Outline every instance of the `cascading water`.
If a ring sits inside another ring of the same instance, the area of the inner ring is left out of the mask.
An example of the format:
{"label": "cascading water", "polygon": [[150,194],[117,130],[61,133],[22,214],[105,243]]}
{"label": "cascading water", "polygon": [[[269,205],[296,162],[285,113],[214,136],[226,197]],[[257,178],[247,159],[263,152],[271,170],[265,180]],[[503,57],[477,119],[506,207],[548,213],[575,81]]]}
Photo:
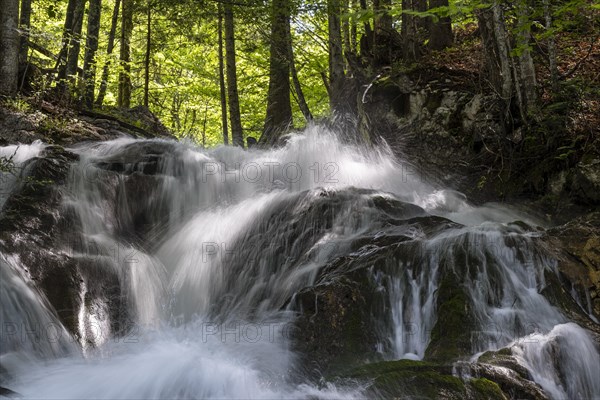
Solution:
{"label": "cascading water", "polygon": [[[471,206],[461,194],[432,186],[419,177],[412,166],[396,161],[387,149],[366,150],[343,143],[325,129],[314,126],[294,136],[280,149],[244,151],[230,146],[206,151],[185,143],[124,139],[75,147],[80,160],[72,166],[62,206],[77,215],[76,238],[62,244],[64,250],[96,273],[117,275],[126,308],[126,332],[116,332],[109,316],[111,298],[88,295],[95,282],[82,283],[75,338],[70,336],[10,253],[2,259],[2,304],[0,322],[31,325],[50,322],[60,328],[60,341],[41,345],[5,341],[3,330],[2,357],[3,384],[27,398],[350,398],[364,395],[360,387],[316,386],[298,376],[296,353],[289,348],[288,327],[294,322],[294,293],[314,284],[325,265],[354,252],[359,241],[398,233],[403,238],[394,254],[369,278],[388,295],[389,306],[376,310],[373,323],[391,321],[378,330],[381,352],[386,359],[424,359],[438,315],[437,299],[442,273],[450,272],[467,296],[473,319],[470,354],[509,347],[541,387],[553,398],[600,397],[599,353],[588,333],[568,319],[539,293],[545,285],[545,274],[555,274],[554,262],[535,241],[537,233],[511,221],[538,222],[523,214],[500,205]],[[430,235],[404,221],[431,216],[444,227]],[[378,201],[408,202],[401,214],[381,211]],[[40,143],[31,147],[28,158],[37,156],[44,148]],[[3,185],[7,192],[14,190],[15,182],[7,180]],[[78,342],[84,353],[78,355],[73,342]],[[16,151],[4,147],[2,154]]]}

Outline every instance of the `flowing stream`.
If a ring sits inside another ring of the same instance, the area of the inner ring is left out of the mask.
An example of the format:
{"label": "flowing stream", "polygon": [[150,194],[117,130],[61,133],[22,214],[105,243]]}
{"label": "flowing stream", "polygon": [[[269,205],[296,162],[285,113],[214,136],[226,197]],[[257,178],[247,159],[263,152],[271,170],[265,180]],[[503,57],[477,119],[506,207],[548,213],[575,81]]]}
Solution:
{"label": "flowing stream", "polygon": [[[387,258],[385,268],[373,272],[370,279],[388,296],[390,306],[374,314],[374,325],[383,320],[377,350],[385,360],[424,358],[438,316],[436,303],[442,268],[451,268],[460,279],[460,289],[467,293],[473,321],[470,356],[508,346],[550,398],[600,398],[600,355],[590,335],[548,302],[542,293],[548,274],[556,274],[556,262],[535,242],[540,230],[525,228],[541,224],[534,218],[502,204],[471,205],[462,194],[427,183],[410,164],[397,160],[387,148],[366,149],[340,142],[334,134],[317,125],[290,137],[285,147],[268,150],[243,150],[229,146],[205,150],[188,143],[125,139],[82,145],[69,149],[80,156],[71,168],[61,207],[77,216],[73,236],[54,251],[67,253],[98,274],[117,275],[125,305],[126,332],[118,332],[110,318],[108,298],[88,294],[98,290],[90,280],[81,286],[81,306],[76,315],[76,335],[69,334],[44,296],[36,288],[17,254],[0,254],[0,324],[18,328],[18,332],[3,329],[0,344],[0,375],[3,385],[27,398],[81,399],[202,398],[354,398],[364,396],[359,385],[335,386],[302,379],[297,354],[291,347],[288,329],[295,319],[294,293],[314,284],[325,265],[354,251],[353,245],[359,238],[375,238],[387,232],[374,201],[382,198],[407,203],[409,217],[435,216],[447,219],[448,227],[428,237],[418,228],[403,227],[400,257]],[[45,145],[38,144],[0,149],[2,155],[14,155],[14,163],[20,166],[41,153]],[[5,174],[2,184],[3,203],[19,182]],[[43,328],[44,335],[27,335]]]}

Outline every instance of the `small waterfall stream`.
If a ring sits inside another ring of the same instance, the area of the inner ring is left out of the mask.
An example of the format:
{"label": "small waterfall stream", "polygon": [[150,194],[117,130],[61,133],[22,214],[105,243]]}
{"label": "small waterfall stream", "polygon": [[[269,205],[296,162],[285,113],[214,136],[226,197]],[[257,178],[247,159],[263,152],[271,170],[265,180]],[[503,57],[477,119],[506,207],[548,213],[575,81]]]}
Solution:
{"label": "small waterfall stream", "polygon": [[[473,359],[485,351],[508,347],[551,398],[600,398],[600,354],[588,332],[570,321],[541,294],[547,274],[556,274],[555,260],[536,241],[540,231],[526,227],[539,225],[537,220],[507,206],[492,204],[477,207],[469,204],[462,194],[426,183],[409,164],[396,160],[388,149],[363,149],[340,142],[334,134],[317,125],[291,137],[284,148],[244,151],[230,146],[204,150],[187,143],[125,139],[81,145],[69,150],[79,155],[79,161],[72,165],[61,206],[77,217],[68,238],[56,251],[68,253],[94,274],[118,276],[126,330],[118,333],[109,316],[113,299],[97,292],[94,280],[83,282],[75,335],[70,335],[15,255],[3,253],[0,264],[2,274],[0,320],[3,326],[54,327],[54,337],[30,342],[3,329],[0,354],[1,383],[28,398],[122,398],[354,398],[364,396],[360,386],[316,385],[298,375],[298,355],[290,346],[288,330],[295,317],[293,294],[316,283],[324,267],[337,259],[354,253],[357,242],[401,232],[403,238],[394,254],[369,278],[387,294],[389,306],[374,311],[374,325],[383,320],[379,350],[385,359],[424,359],[438,316],[437,302],[443,274],[450,274],[467,299],[472,318],[470,352]],[[14,154],[20,166],[42,153],[44,145],[2,148],[0,154]],[[431,234],[406,222],[425,217],[444,226]],[[378,203],[387,200],[405,204],[403,217],[384,210]],[[6,198],[19,184],[12,178],[1,182]]]}

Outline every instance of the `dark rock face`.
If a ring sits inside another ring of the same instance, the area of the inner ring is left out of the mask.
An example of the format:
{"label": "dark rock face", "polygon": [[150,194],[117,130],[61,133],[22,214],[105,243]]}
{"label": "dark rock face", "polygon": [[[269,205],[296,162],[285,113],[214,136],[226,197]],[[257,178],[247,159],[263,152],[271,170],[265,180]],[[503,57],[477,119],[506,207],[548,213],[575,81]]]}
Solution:
{"label": "dark rock face", "polygon": [[362,112],[369,121],[372,140],[377,142],[380,136],[403,158],[420,167],[430,181],[434,180],[440,184],[456,185],[458,178],[461,190],[470,193],[477,182],[470,177],[474,173],[472,163],[480,159],[485,145],[503,140],[504,134],[494,115],[498,112],[497,105],[491,96],[486,96],[463,89],[449,90],[435,80],[424,86],[405,75],[382,77],[369,89],[362,105]]}
{"label": "dark rock face", "polygon": [[[131,326],[130,301],[125,294],[120,273],[102,251],[94,248],[93,243],[82,240],[82,226],[76,211],[71,207],[68,182],[71,172],[71,166],[80,159],[77,155],[59,146],[48,146],[39,157],[30,160],[21,170],[17,186],[4,205],[0,217],[0,222],[3,228],[0,237],[0,251],[5,254],[14,254],[38,289],[44,294],[69,332],[81,341],[83,332],[90,327],[82,326],[78,318],[79,310],[84,309],[97,320],[105,322],[110,325],[111,334],[125,333]],[[89,178],[94,179],[100,193],[110,206],[105,210],[107,219],[115,228],[115,237],[122,238],[125,243],[142,244],[149,246],[161,237],[154,234],[147,236],[151,231],[150,221],[161,220],[161,204],[155,204],[160,198],[156,193],[162,182],[160,177],[133,171],[126,171],[114,165],[123,165],[121,159],[108,165],[105,172]],[[126,161],[138,169],[147,159],[145,152],[139,152],[136,158],[132,152]],[[156,173],[156,165],[146,172]],[[163,207],[164,216],[168,211]],[[106,337],[96,337],[100,341]]]}
{"label": "dark rock face", "polygon": [[[578,295],[578,301],[587,313],[591,314],[600,320],[600,212],[595,212],[576,219],[564,225],[550,229],[547,233],[549,243],[555,251],[558,262],[558,268],[566,284],[565,288],[569,292],[573,289]],[[600,328],[596,328],[598,332],[600,335]]]}
{"label": "dark rock face", "polygon": [[572,197],[578,202],[589,205],[600,206],[600,156],[596,155],[596,156],[591,155],[586,157],[576,165],[570,175],[570,189]]}
{"label": "dark rock face", "polygon": [[78,311],[85,302],[93,303],[95,299],[108,299],[111,317],[116,329],[123,319],[119,280],[115,272],[103,265],[100,260],[76,257],[76,253],[81,243],[79,238],[80,228],[78,219],[68,206],[64,206],[65,187],[72,162],[77,162],[78,156],[58,146],[50,146],[40,157],[32,159],[24,169],[20,185],[9,198],[3,208],[0,220],[4,228],[2,233],[0,245],[2,253],[17,254],[29,277],[46,296],[67,329],[75,336],[79,336],[79,328],[77,318]]}

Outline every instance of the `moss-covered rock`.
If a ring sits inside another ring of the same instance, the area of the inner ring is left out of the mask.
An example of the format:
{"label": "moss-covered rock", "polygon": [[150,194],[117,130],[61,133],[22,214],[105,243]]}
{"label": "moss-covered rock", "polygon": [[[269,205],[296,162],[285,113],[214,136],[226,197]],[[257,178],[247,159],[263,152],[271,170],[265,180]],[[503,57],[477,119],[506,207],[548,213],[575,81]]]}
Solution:
{"label": "moss-covered rock", "polygon": [[459,358],[464,357],[471,353],[471,343],[469,333],[475,328],[472,315],[470,309],[470,301],[460,285],[458,277],[450,272],[446,272],[446,275],[440,283],[438,291],[438,316],[437,321],[431,333],[431,340],[425,354],[425,359],[430,360],[444,362],[449,362]]}
{"label": "moss-covered rock", "polygon": [[443,399],[506,399],[498,385],[491,381],[483,378],[468,379],[464,380],[452,374],[452,366],[419,361],[405,360],[397,360],[363,365],[346,372],[336,378],[340,381],[354,381],[366,385],[366,393],[367,397],[390,398]]}

